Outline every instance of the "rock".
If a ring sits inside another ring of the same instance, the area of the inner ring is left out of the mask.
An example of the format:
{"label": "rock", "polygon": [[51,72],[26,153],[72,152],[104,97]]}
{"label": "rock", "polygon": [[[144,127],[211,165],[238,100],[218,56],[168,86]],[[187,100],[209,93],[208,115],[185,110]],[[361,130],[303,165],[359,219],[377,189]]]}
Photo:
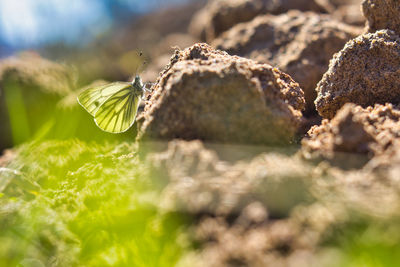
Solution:
{"label": "rock", "polygon": [[246,143],[275,145],[280,144],[286,144],[292,140],[302,119],[301,111],[304,106],[303,92],[290,76],[266,64],[259,64],[251,60],[229,55],[224,52],[216,50],[205,44],[197,44],[182,51],[176,51],[169,64],[158,79],[153,88],[153,93],[144,112],[144,121],[139,134],[139,138],[168,139],[180,138],[189,140],[196,139],[225,143]]}
{"label": "rock", "polygon": [[353,38],[360,33],[359,29],[339,22],[326,15],[320,15],[309,12],[289,11],[288,13],[277,16],[269,15],[259,16],[250,22],[239,24],[223,34],[211,44],[217,48],[226,51],[231,54],[247,57],[260,62],[270,64],[277,67],[292,76],[294,80],[298,82],[305,93],[306,105],[306,113],[312,113],[316,110],[313,103],[316,96],[315,87],[328,68],[329,62],[335,52],[340,51],[349,39]]}
{"label": "rock", "polygon": [[364,0],[362,3],[362,10],[364,15],[367,20],[366,26],[368,32],[374,32],[378,30],[387,29],[395,31],[398,34],[400,34],[400,2],[397,0]]}
{"label": "rock", "polygon": [[[351,103],[347,103],[340,109],[332,120],[323,120],[322,124],[318,126],[314,126],[309,130],[308,135],[302,142],[302,153],[306,159],[319,158],[327,159],[336,164],[347,167],[360,167],[373,157],[385,154],[395,141],[400,139],[400,110],[396,108],[391,104],[382,105],[378,104],[373,107],[364,108]],[[356,162],[352,161],[353,158]]]}
{"label": "rock", "polygon": [[16,56],[3,59],[0,63],[0,150],[6,147],[10,147],[14,144],[19,144],[33,136],[38,129],[53,115],[57,101],[69,93],[70,93],[75,83],[75,75],[65,66],[45,59],[34,53],[26,52]]}
{"label": "rock", "polygon": [[360,105],[364,107],[373,105],[377,103],[384,104],[387,102],[395,104],[399,102],[400,86],[400,37],[396,35],[393,31],[385,30],[374,33],[366,34],[358,37],[348,42],[342,50],[334,56],[330,63],[329,70],[326,72],[316,88],[318,95],[315,101],[316,108],[321,116],[329,119],[334,117],[337,110],[341,108],[345,103],[350,102]]}
{"label": "rock", "polygon": [[200,40],[210,42],[222,33],[239,23],[249,21],[261,14],[278,14],[283,13],[291,9],[298,9],[304,11],[309,10],[319,12],[327,12],[327,8],[320,4],[323,1],[313,0],[233,0],[210,0],[205,7],[196,13],[189,27],[189,32]]}

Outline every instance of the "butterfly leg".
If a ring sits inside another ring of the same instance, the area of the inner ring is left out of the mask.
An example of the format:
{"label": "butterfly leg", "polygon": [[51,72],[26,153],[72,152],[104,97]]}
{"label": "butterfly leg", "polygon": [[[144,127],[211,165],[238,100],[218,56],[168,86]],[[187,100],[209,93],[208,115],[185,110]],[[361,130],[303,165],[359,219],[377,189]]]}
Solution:
{"label": "butterfly leg", "polygon": [[143,89],[148,92],[153,92],[146,86],[150,85],[150,89],[155,83],[147,82],[145,83],[144,84]]}

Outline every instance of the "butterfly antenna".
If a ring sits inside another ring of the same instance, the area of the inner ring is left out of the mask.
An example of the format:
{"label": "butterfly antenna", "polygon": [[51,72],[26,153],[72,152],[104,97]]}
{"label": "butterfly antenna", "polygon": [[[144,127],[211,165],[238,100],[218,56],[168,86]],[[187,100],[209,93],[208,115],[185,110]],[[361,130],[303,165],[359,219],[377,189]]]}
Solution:
{"label": "butterfly antenna", "polygon": [[[146,63],[146,61],[143,61],[142,63],[137,66],[135,73],[135,77],[137,76],[140,71],[144,66]],[[140,59],[143,55],[143,53],[141,50],[139,53],[139,54]]]}

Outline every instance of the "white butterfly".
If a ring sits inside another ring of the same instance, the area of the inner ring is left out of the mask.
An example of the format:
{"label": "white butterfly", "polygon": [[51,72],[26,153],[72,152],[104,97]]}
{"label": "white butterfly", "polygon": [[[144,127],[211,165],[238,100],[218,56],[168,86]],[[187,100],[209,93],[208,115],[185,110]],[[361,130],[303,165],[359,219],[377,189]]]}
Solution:
{"label": "white butterfly", "polygon": [[146,86],[137,74],[135,78],[131,83],[127,82],[116,82],[108,84],[87,89],[79,95],[77,99],[80,105],[88,111],[93,116],[97,126],[104,131],[112,133],[121,133],[126,131],[134,124],[140,102],[145,91],[147,91]]}

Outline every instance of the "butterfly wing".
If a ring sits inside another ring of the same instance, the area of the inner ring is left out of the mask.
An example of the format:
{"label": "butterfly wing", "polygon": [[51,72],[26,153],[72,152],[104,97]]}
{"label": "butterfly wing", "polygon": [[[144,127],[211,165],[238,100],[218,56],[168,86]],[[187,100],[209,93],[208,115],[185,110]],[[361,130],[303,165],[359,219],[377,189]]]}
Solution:
{"label": "butterfly wing", "polygon": [[131,86],[121,90],[110,97],[100,106],[95,114],[95,121],[97,126],[103,130],[107,132],[114,133],[119,133],[127,131],[131,127],[135,121],[136,116],[141,96],[139,93],[134,91]]}
{"label": "butterfly wing", "polygon": [[84,108],[93,116],[94,116],[101,105],[109,98],[113,95],[127,87],[131,86],[131,84],[126,82],[116,82],[108,84],[94,87],[88,89],[81,93],[78,97],[78,103]]}

